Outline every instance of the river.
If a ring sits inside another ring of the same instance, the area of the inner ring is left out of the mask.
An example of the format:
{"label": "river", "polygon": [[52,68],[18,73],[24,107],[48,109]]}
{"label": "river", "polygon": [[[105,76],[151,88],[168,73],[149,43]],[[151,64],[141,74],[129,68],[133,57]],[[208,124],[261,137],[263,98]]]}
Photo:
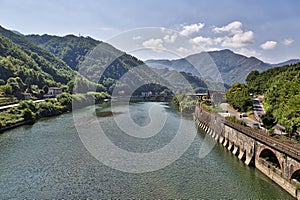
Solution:
{"label": "river", "polygon": [[[132,168],[128,167],[128,162],[115,167],[114,163],[119,163],[118,156],[115,160],[103,164],[99,158],[88,151],[83,142],[84,133],[79,133],[74,124],[73,115],[84,117],[93,113],[95,109],[93,106],[55,117],[40,120],[32,126],[27,125],[6,132],[0,135],[0,199],[9,199],[13,198],[22,199],[82,199],[86,198],[99,199],[126,199],[130,198],[165,199],[175,198],[212,199],[293,199],[290,195],[256,169],[247,166],[221,145],[216,144],[205,158],[199,158],[199,151],[203,144],[206,136],[203,130],[197,130],[192,119],[187,117],[183,117],[167,104],[148,102],[130,104],[129,109],[132,120],[143,127],[155,120],[150,118],[149,110],[155,116],[164,116],[163,126],[162,130],[155,130],[158,134],[136,136],[126,134],[117,124],[126,121],[126,106],[118,105],[113,116],[99,117],[92,116],[88,121],[97,121],[105,132],[105,136],[114,144],[125,151],[147,156],[150,152],[170,146],[177,133],[181,122],[185,124],[184,134],[190,134],[192,139],[190,143],[187,142],[186,151],[181,155],[182,148],[178,146],[170,155],[162,155],[161,161],[155,165],[147,164],[140,169],[135,164],[135,158],[129,159],[132,164]],[[111,154],[110,148],[101,150],[106,156]],[[173,154],[179,157],[172,162]],[[157,123],[162,120],[158,117]]]}

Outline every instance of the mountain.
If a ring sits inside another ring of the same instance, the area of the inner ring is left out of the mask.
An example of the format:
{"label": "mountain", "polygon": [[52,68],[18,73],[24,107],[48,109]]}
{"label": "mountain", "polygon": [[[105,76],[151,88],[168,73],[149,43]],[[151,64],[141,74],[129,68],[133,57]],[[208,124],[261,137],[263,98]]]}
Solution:
{"label": "mountain", "polygon": [[25,36],[23,34],[18,31],[14,30],[11,30],[12,32],[18,35],[23,36]]}
{"label": "mountain", "polygon": [[[23,82],[29,82],[32,84],[38,85],[40,86],[54,84],[54,78],[57,74],[49,72],[48,73],[42,69],[51,69],[51,66],[48,65],[43,58],[27,50],[25,50],[20,46],[14,43],[6,37],[0,36],[0,75],[1,73],[0,79],[6,82],[9,78],[16,77],[20,77]],[[38,63],[44,63],[41,65]]]}
{"label": "mountain", "polygon": [[[44,49],[35,45],[35,44],[28,40],[24,37],[16,34],[0,26],[0,35],[10,40],[9,43],[13,43],[13,46],[18,49],[18,54],[22,54],[22,52],[28,55],[32,59],[33,59],[36,65],[40,67],[42,71],[52,76],[54,81],[64,84],[67,84],[76,74],[67,64],[55,56],[51,53]],[[12,56],[13,57],[18,55],[13,56],[9,54],[14,53],[8,51],[6,55],[2,55],[2,57]],[[8,47],[1,46],[5,49],[6,48],[10,48],[11,44],[8,44]],[[34,67],[28,64],[28,68],[32,68]]]}
{"label": "mountain", "polygon": [[292,65],[296,64],[300,62],[300,59],[293,59],[280,63],[276,64],[272,64],[273,67],[279,67],[288,65]]}
{"label": "mountain", "polygon": [[[91,81],[103,84],[107,90],[111,93],[114,86],[118,87],[119,92],[124,91],[129,91],[137,86],[149,82],[153,82],[167,85],[178,91],[186,87],[183,85],[179,85],[175,82],[178,80],[172,78],[172,76],[167,76],[151,69],[141,61],[134,57],[123,52],[104,42],[98,41],[88,37],[77,37],[73,35],[68,35],[63,37],[44,35],[28,35],[25,37],[37,45],[49,51],[64,61],[75,70],[79,70],[79,72]],[[192,81],[194,90],[195,89],[207,90],[207,87],[202,84],[203,80],[196,77],[189,76],[188,73],[180,76]],[[120,80],[121,77],[127,73],[132,77],[125,76]],[[119,80],[118,85],[116,80]],[[175,72],[171,72],[167,74],[174,73]],[[133,71],[132,69],[136,67]]]}
{"label": "mountain", "polygon": [[123,94],[131,94],[138,88],[140,91],[147,90],[153,86],[153,92],[164,92],[167,88],[162,86],[171,86],[155,72],[140,60],[126,53],[119,50],[107,43],[95,40],[91,38],[77,37],[73,35],[68,35],[63,37],[44,35],[33,35],[25,36],[19,35],[0,26],[0,79],[0,83],[5,84],[11,78],[18,77],[29,86],[33,85],[37,85],[40,90],[44,85],[53,86],[62,86],[72,91],[75,85],[76,92],[97,91],[108,91],[111,95],[114,91]]}
{"label": "mountain", "polygon": [[255,71],[253,71],[247,78],[247,84],[250,89],[256,94],[264,94],[264,104],[267,112],[274,116],[276,121],[280,124],[284,126],[287,132],[293,133],[300,128],[300,87],[299,89],[300,81],[300,63],[278,67],[273,68],[260,73]]}
{"label": "mountain", "polygon": [[99,44],[102,42],[93,39],[89,37],[77,37],[73,35],[69,35],[62,37],[46,35],[47,34],[43,35],[27,35],[26,38],[35,44],[47,50],[56,56],[61,59],[67,64],[74,70],[78,70],[78,64],[83,60],[85,55]]}
{"label": "mountain", "polygon": [[[250,72],[254,70],[263,71],[273,67],[271,65],[266,63],[254,57],[248,57],[241,55],[235,53],[231,51],[226,49],[226,50],[206,52],[202,52],[197,54],[191,55],[185,58],[176,60],[149,60],[144,63],[148,64],[150,67],[157,68],[167,68],[185,72],[190,73],[196,76],[208,77],[219,82],[225,81],[223,82],[230,85],[236,82],[245,82],[245,78]],[[221,77],[218,75],[220,73]]]}
{"label": "mountain", "polygon": [[191,87],[193,91],[193,92],[200,93],[208,91],[206,90],[215,91],[223,91],[229,89],[230,87],[229,85],[220,83],[221,82],[217,83],[209,79],[206,79],[203,77],[194,76],[190,73],[183,72],[179,72],[175,70],[170,70],[166,68],[158,69],[153,68],[154,71],[159,74],[162,78],[166,80],[177,88],[181,88],[181,92],[184,92],[185,89]]}

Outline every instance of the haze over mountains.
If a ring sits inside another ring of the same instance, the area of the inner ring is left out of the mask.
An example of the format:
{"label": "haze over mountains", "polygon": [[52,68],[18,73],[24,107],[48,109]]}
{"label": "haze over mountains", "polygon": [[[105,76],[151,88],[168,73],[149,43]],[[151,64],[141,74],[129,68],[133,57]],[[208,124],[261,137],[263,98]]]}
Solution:
{"label": "haze over mountains", "polygon": [[[142,65],[140,73],[134,77],[126,77],[122,83],[123,90],[130,85],[136,85],[135,79],[146,83],[152,80],[159,82],[161,76],[172,85],[177,85],[179,76],[189,81],[197,91],[204,90],[211,82],[219,82],[211,88],[218,89],[220,81],[230,85],[236,82],[244,82],[247,75],[253,70],[264,71],[272,67],[296,63],[300,61],[297,59],[274,65],[266,63],[254,57],[248,57],[237,54],[229,50],[203,52],[189,56],[183,59],[173,60],[149,60],[144,62],[135,57],[125,53],[106,43],[89,37],[79,37],[72,35],[68,35],[63,37],[46,35],[25,35],[16,31],[10,31],[0,26],[0,69],[1,75],[0,79],[6,81],[11,77],[19,77],[25,82],[27,81],[40,87],[44,85],[71,85],[74,77],[78,75],[78,71],[87,54],[91,53],[97,46],[97,61],[93,61],[85,70],[87,78],[94,83],[101,85],[102,89],[111,93],[117,82],[123,75],[132,69]],[[183,89],[185,84],[179,84]],[[102,79],[98,79],[102,74]],[[224,88],[228,88],[227,84]]]}
{"label": "haze over mountains", "polygon": [[[254,57],[247,57],[233,52],[227,49],[226,50],[203,52],[186,57],[186,58],[174,60],[148,60],[144,62],[151,67],[160,69],[167,68],[170,70],[184,71],[185,72],[190,73],[195,76],[199,76],[206,77],[210,74],[214,75],[209,78],[214,78],[215,73],[220,73],[222,77],[223,82],[230,85],[234,84],[236,82],[245,82],[245,79],[250,72],[254,70],[263,71],[274,67],[293,64],[300,62],[300,59],[295,59],[278,64],[272,64],[266,63]],[[208,74],[204,74],[207,70]]]}

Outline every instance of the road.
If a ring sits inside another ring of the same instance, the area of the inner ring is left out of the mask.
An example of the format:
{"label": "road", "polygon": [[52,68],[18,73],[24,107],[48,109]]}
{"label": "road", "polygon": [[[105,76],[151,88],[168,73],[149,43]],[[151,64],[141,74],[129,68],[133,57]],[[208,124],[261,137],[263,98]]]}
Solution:
{"label": "road", "polygon": [[[19,103],[15,104],[12,104],[4,106],[0,106],[0,110],[4,110],[10,108],[15,107],[19,105]],[[32,102],[36,103],[41,102],[46,100],[36,100]]]}
{"label": "road", "polygon": [[257,98],[253,98],[253,110],[255,118],[261,123],[262,123],[261,116],[265,114],[265,112],[262,102]]}
{"label": "road", "polygon": [[238,119],[240,119],[245,122],[248,126],[252,127],[254,125],[252,124],[256,124],[258,123],[257,121],[252,119],[253,118],[245,117],[240,118],[240,114],[242,114],[238,112],[230,107],[228,103],[221,103],[221,105],[220,105],[223,110],[228,111],[228,114],[229,112],[231,116],[235,116]]}

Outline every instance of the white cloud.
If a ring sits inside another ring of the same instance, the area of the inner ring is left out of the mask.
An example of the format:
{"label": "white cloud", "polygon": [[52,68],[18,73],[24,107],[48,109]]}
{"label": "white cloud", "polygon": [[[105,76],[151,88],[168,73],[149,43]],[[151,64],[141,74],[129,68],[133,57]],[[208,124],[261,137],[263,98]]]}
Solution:
{"label": "white cloud", "polygon": [[245,48],[241,48],[237,50],[236,49],[236,53],[238,53],[244,55],[248,57],[252,56],[254,57],[258,57],[262,55],[254,50]]}
{"label": "white cloud", "polygon": [[170,43],[174,43],[177,37],[177,35],[175,34],[171,35],[165,35],[163,39],[165,42]]}
{"label": "white cloud", "polygon": [[287,46],[292,44],[294,41],[293,39],[285,39],[283,42],[283,44]]}
{"label": "white cloud", "polygon": [[246,31],[248,32],[243,32],[237,33],[230,37],[231,36],[226,36],[224,37],[221,45],[224,47],[229,47],[238,48],[246,46],[253,43],[253,37],[254,35],[252,31]]}
{"label": "white cloud", "polygon": [[179,47],[177,50],[177,52],[184,54],[188,53],[189,52],[188,49],[187,49],[183,47]]}
{"label": "white cloud", "polygon": [[238,21],[233,21],[235,22],[230,23],[227,25],[226,26],[213,28],[213,32],[218,33],[225,33],[226,35],[224,36],[215,38],[214,41],[217,44],[221,44],[222,47],[226,47],[239,48],[244,47],[248,45],[253,43],[254,34],[253,31],[243,31],[242,28],[242,23]]}
{"label": "white cloud", "polygon": [[197,37],[196,37],[192,39],[190,39],[190,43],[201,45],[203,46],[212,45],[213,43],[212,39],[207,37],[199,36]]}
{"label": "white cloud", "polygon": [[242,32],[241,27],[242,27],[242,23],[238,21],[233,21],[235,22],[230,23],[227,25],[219,28],[219,27],[214,28],[213,31],[217,33],[223,32],[227,32],[236,33]]}
{"label": "white cloud", "polygon": [[139,40],[143,38],[140,36],[133,36],[134,37],[131,39],[135,40]]}
{"label": "white cloud", "polygon": [[275,41],[266,41],[266,42],[260,45],[260,47],[264,50],[270,50],[276,47],[277,46],[277,42]]}
{"label": "white cloud", "polygon": [[146,48],[147,48],[151,49],[155,51],[161,51],[166,49],[163,45],[163,40],[161,39],[157,39],[151,38],[153,39],[150,39],[146,41],[145,41],[141,44]]}
{"label": "white cloud", "polygon": [[195,33],[197,32],[205,26],[205,24],[203,23],[199,23],[197,24],[192,24],[184,26],[183,25],[183,30],[179,33],[185,36],[192,35],[190,34]]}

